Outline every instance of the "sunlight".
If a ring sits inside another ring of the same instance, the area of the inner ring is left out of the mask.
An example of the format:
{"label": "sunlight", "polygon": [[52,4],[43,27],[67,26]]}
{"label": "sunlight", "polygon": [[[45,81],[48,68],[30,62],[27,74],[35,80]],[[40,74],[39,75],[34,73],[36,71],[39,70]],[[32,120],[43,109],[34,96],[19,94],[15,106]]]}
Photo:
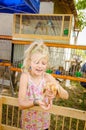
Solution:
{"label": "sunlight", "polygon": [[83,32],[79,32],[78,40],[77,41],[77,45],[86,45],[86,27],[81,31]]}

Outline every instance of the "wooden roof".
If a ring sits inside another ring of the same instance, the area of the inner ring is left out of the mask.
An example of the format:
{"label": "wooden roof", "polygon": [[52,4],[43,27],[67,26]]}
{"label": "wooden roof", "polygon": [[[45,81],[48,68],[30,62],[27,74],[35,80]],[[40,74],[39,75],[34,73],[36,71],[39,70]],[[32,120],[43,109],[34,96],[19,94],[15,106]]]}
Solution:
{"label": "wooden roof", "polygon": [[60,9],[62,6],[62,12],[66,14],[67,12],[67,14],[70,13],[74,14],[74,16],[77,16],[77,12],[75,6],[74,0],[39,0],[42,2],[50,2],[50,1],[54,2],[54,13],[58,13],[58,10],[56,9],[58,5],[59,6],[60,4]]}
{"label": "wooden roof", "polygon": [[78,16],[77,15],[77,9],[76,11],[74,0],[39,0],[42,2],[52,2],[50,1],[54,2],[54,13],[56,14],[60,13],[63,14],[61,13],[66,14],[73,14],[75,19],[75,26],[78,26],[76,25]]}
{"label": "wooden roof", "polygon": [[[75,16],[77,16],[77,12],[75,6],[74,0],[61,0],[61,1],[59,0],[59,2],[62,2],[64,7],[65,7],[68,14],[69,8],[72,14],[74,14]],[[57,0],[58,1],[58,0]],[[67,8],[66,7],[67,7]]]}

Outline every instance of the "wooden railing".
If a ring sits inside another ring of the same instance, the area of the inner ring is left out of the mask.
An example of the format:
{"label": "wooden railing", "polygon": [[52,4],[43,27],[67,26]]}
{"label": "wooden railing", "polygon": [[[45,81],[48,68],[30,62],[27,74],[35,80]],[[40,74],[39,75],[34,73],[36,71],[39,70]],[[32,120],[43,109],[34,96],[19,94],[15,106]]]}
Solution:
{"label": "wooden railing", "polygon": [[[86,111],[79,110],[71,108],[59,106],[53,105],[51,109],[48,111],[50,114],[51,115],[50,126],[49,130],[86,130]],[[0,130],[22,130],[21,127],[20,123],[21,115],[21,111],[18,106],[18,100],[17,98],[2,96],[0,98]],[[39,111],[45,111],[39,107],[33,107],[28,109],[33,109]]]}

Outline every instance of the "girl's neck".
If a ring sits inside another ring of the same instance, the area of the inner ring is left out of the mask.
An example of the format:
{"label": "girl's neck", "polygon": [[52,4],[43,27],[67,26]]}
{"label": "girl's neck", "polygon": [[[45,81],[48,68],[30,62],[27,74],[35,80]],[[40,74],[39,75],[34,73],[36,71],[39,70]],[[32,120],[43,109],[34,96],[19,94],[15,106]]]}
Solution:
{"label": "girl's neck", "polygon": [[30,76],[31,80],[35,83],[34,84],[38,86],[41,82],[43,78],[43,75],[39,75],[39,76],[33,74],[35,73],[30,72]]}

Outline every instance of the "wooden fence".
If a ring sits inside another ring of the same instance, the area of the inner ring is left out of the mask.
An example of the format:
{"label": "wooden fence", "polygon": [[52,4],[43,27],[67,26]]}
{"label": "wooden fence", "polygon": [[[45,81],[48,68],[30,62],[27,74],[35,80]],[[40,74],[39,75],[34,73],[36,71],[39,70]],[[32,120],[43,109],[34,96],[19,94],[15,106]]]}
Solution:
{"label": "wooden fence", "polygon": [[[53,105],[53,106],[48,112],[50,113],[51,117],[51,121],[49,130],[86,130],[86,111],[79,110],[71,108],[59,106]],[[17,98],[2,96],[0,98],[0,130],[22,130],[20,124],[21,115],[21,111],[18,106],[18,102]],[[33,107],[29,109],[34,109],[38,111],[44,111],[39,107]]]}

